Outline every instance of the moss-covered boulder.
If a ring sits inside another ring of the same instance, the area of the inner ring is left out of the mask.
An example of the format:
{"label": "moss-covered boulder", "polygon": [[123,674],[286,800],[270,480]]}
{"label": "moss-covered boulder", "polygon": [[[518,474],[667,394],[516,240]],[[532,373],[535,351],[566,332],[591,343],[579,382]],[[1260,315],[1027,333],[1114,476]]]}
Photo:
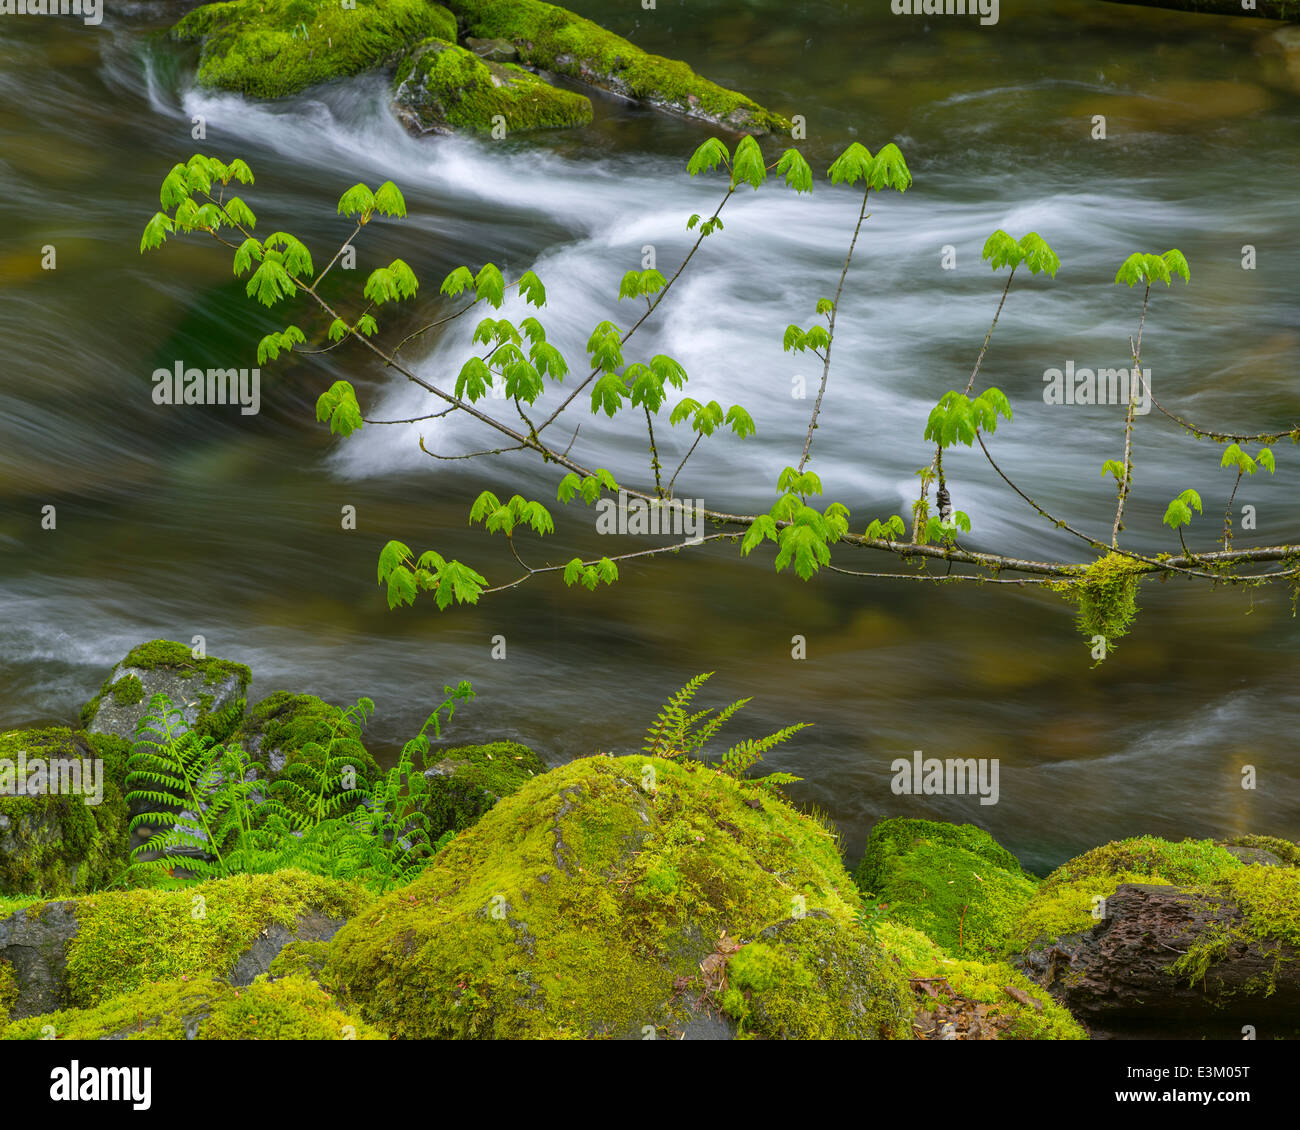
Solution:
{"label": "moss-covered boulder", "polygon": [[209,976],[152,983],[87,1009],[65,1010],[31,1017],[0,1028],[0,1036],[12,1040],[58,1039],[69,1040],[130,1039],[149,1040],[290,1040],[385,1039],[384,1034],[340,1009],[330,994],[306,977],[294,976],[273,980],[263,977],[242,988]]}
{"label": "moss-covered boulder", "polygon": [[896,818],[879,822],[870,833],[863,859],[855,872],[855,881],[872,902],[886,904],[890,920],[918,929],[953,956],[986,959],[1001,955],[1007,938],[1034,892],[1036,879],[1021,868],[1016,858],[978,826]]}
{"label": "moss-covered boulder", "polygon": [[1088,1038],[1082,1027],[1042,988],[1006,963],[955,959],[947,955],[929,938],[916,929],[887,920],[876,925],[875,934],[887,953],[899,963],[914,990],[916,1011],[914,1027],[922,1039],[1076,1040]]}
{"label": "moss-covered boulder", "polygon": [[232,0],[200,6],[185,16],[171,32],[176,40],[201,44],[197,78],[201,85],[267,99],[283,97],[324,81],[356,74],[392,63],[413,44],[431,36],[455,41],[456,19],[441,5],[424,0],[359,0],[347,7],[338,0]]}
{"label": "moss-covered boulder", "polygon": [[190,648],[178,642],[157,640],[135,647],[111,672],[97,696],[81,707],[80,722],[90,734],[110,734],[129,742],[135,739],[137,727],[155,694],[166,694],[181,711],[186,724],[197,733],[221,742],[228,738],[243,718],[252,673],[246,665],[215,658],[195,658]]}
{"label": "moss-covered boulder", "polygon": [[1107,899],[1125,883],[1152,885],[1202,884],[1214,882],[1242,864],[1229,850],[1208,840],[1173,842],[1149,835],[1103,844],[1063,864],[1041,882],[1007,939],[1012,950],[1049,947],[1065,936],[1092,930],[1105,918]]}
{"label": "moss-covered boulder", "polygon": [[68,1008],[88,1008],[150,982],[214,976],[241,987],[267,971],[282,948],[296,940],[324,940],[332,937],[344,920],[362,907],[369,898],[361,887],[288,869],[268,875],[246,875],[164,889],[137,889],[34,905],[0,922],[0,960],[11,965],[18,993],[11,1012],[17,1018]]}
{"label": "moss-covered boulder", "polygon": [[115,739],[57,727],[40,730],[17,730],[0,734],[0,895],[30,894],[57,897],[95,889],[113,880],[127,866],[128,818],[123,793],[125,744]]}
{"label": "moss-covered boulder", "polygon": [[430,822],[429,831],[431,839],[436,840],[447,832],[459,832],[473,825],[500,799],[513,794],[530,779],[546,771],[547,767],[538,755],[527,747],[515,742],[503,741],[482,745],[457,747],[442,751],[440,759],[424,772],[428,783],[428,793],[424,801],[424,811]]}
{"label": "moss-covered boulder", "polygon": [[418,46],[397,67],[393,109],[408,128],[417,133],[465,131],[488,134],[500,129],[507,135],[520,132],[580,126],[593,120],[591,100],[580,94],[552,86],[516,64],[491,61],[454,44],[431,38]]}
{"label": "moss-covered boulder", "polygon": [[561,7],[535,0],[447,0],[447,5],[460,19],[469,37],[504,40],[514,45],[522,63],[569,77],[655,107],[757,135],[789,130],[790,122],[739,93],[726,89],[698,75],[687,64],[647,53],[626,40]]}
{"label": "moss-covered boulder", "polygon": [[530,780],[449,844],[416,881],[370,905],[343,928],[332,943],[326,974],[338,980],[361,1017],[397,1037],[626,1037],[745,1034],[754,1036],[908,1038],[911,1011],[906,983],[857,922],[861,903],[829,830],[770,794],[703,768],[653,758],[584,758]]}
{"label": "moss-covered boulder", "polygon": [[[347,779],[338,781],[338,790],[350,781],[352,788],[366,789],[378,779],[381,770],[362,742],[360,729],[341,709],[311,695],[278,691],[255,705],[231,739],[263,766],[269,780],[291,782],[314,797],[319,791],[318,774],[324,770],[326,760],[344,759],[333,771]],[[278,799],[292,811],[306,815],[309,801],[296,788],[279,791]]]}

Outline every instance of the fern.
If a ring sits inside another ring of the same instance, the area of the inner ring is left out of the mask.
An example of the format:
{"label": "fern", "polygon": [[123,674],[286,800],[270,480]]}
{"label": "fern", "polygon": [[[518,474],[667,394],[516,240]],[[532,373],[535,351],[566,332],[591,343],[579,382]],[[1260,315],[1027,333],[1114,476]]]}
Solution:
{"label": "fern", "polygon": [[[697,691],[714,673],[708,672],[696,676],[667,701],[647,730],[643,751],[646,755],[674,759],[699,760],[704,747],[734,715],[753,700],[749,698],[738,700],[714,713],[713,707],[691,714],[686,713]],[[723,756],[716,768],[719,772],[738,780],[771,749],[811,724],[798,722],[759,739],[748,739],[731,747]],[[771,789],[801,781],[800,777],[778,772],[760,778],[748,779],[746,783],[758,784]]]}
{"label": "fern", "polygon": [[293,866],[326,877],[357,880],[381,893],[411,880],[450,839],[448,835],[431,844],[428,818],[422,810],[429,785],[421,770],[428,766],[429,730],[440,737],[443,716],[452,717],[457,702],[474,698],[470,684],[462,681],[431,713],[415,737],[404,746],[397,765],[362,789],[347,781],[361,724],[375,709],[372,701],[364,698],[338,714],[323,744],[308,742],[302,749],[309,757],[295,764],[296,776],[268,784],[257,776],[259,767],[239,746],[223,747],[186,729],[182,713],[165,695],[154,695],[133,747],[127,777],[129,802],[151,807],[130,820],[131,832],[143,824],[157,824],[160,809],[168,824],[132,853],[132,868],[171,873],[176,854],[185,853],[185,869],[204,879],[243,873],[262,874]]}
{"label": "fern", "polygon": [[667,701],[647,731],[643,749],[647,756],[656,756],[672,760],[687,754],[688,731],[693,719],[687,715],[686,710],[698,689],[712,676],[713,671],[696,676]]}

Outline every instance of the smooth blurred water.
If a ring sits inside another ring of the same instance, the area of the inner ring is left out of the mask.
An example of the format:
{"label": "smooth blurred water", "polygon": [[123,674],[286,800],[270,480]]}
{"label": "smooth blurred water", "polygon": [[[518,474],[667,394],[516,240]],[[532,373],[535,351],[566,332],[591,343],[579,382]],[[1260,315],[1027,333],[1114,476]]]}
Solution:
{"label": "smooth blurred water", "polygon": [[[445,683],[469,677],[480,694],[448,737],[518,737],[556,763],[592,750],[633,751],[661,701],[697,671],[716,670],[703,703],[753,695],[732,740],[800,719],[817,724],[768,760],[808,779],[793,791],[838,819],[850,856],[883,814],[978,821],[1037,868],[1124,834],[1300,833],[1300,778],[1293,751],[1295,627],[1287,594],[1147,584],[1133,635],[1097,670],[1061,601],[1030,589],[777,577],[767,552],[742,561],[731,545],[626,567],[617,587],[591,594],[542,577],[471,609],[389,611],[373,580],[377,551],[389,537],[467,560],[497,584],[516,575],[503,544],[465,526],[469,503],[482,488],[552,500],[559,475],[528,461],[434,463],[416,445],[451,454],[495,445],[491,431],[460,420],[366,430],[340,443],[313,421],[314,398],[336,378],[354,381],[368,416],[392,420],[431,411],[427,397],[353,348],[264,366],[262,414],[154,406],[149,375],[160,365],[252,366],[257,338],[300,314],[248,302],[223,250],[182,239],[141,258],[137,244],[166,168],[197,149],[250,162],[258,182],[242,192],[265,230],[294,230],[323,263],[351,229],[334,211],[349,184],[393,179],[407,196],[408,220],[372,224],[358,242],[358,274],[332,278],[334,297],[398,254],[422,277],[422,298],[380,319],[391,340],[443,312],[436,283],[459,263],[536,270],[548,287],[547,330],[576,370],[593,324],[635,316],[615,302],[619,279],[650,243],[668,274],[689,247],[685,218],[716,206],[721,182],[686,177],[683,163],[708,130],[601,96],[589,129],[504,142],[409,138],[387,113],[385,80],[373,75],[266,105],[192,89],[191,58],[155,37],[186,4],[113,7],[99,29],[66,20],[8,19],[0,45],[0,97],[24,111],[0,123],[0,726],[72,718],[115,660],[143,638],[206,636],[211,653],[253,665],[256,697],[283,688],[379,703],[371,734],[386,757],[419,724]],[[980,377],[1009,393],[1017,416],[990,441],[1002,468],[1051,509],[1098,536],[1109,530],[1114,502],[1099,465],[1122,454],[1122,408],[1044,406],[1046,367],[1125,365],[1141,295],[1110,283],[1128,252],[1181,247],[1192,264],[1193,284],[1155,294],[1142,349],[1161,401],[1194,419],[1245,430],[1289,426],[1300,414],[1297,381],[1297,86],[1267,22],[1186,16],[1079,0],[1003,4],[999,25],[891,17],[887,4],[739,2],[638,6],[583,0],[573,8],[809,124],[804,150],[820,173],[849,141],[900,144],[916,177],[912,191],[874,200],[841,306],[830,387],[812,464],[858,528],[911,505],[929,407],[968,376],[1004,282],[978,261],[993,228],[1043,233],[1064,261],[1055,282],[1018,277]],[[820,181],[811,198],[775,186],[739,195],[628,358],[670,352],[688,369],[690,396],[746,405],[760,434],[703,443],[677,489],[725,511],[767,507],[781,467],[797,462],[812,401],[791,399],[791,377],[821,378],[815,361],[781,352],[785,324],[811,325],[817,298],[833,293],[859,200]],[[1127,545],[1175,550],[1160,523],[1168,498],[1191,485],[1207,499],[1192,544],[1212,548],[1231,481],[1216,453],[1154,413],[1139,419]],[[955,501],[974,521],[971,546],[1078,561],[1087,547],[1044,523],[972,452],[945,460]],[[1001,801],[892,795],[888,763],[912,752],[1001,758]],[[577,401],[578,457],[645,484],[647,443],[628,415],[595,418]],[[1237,544],[1295,541],[1293,448],[1280,446],[1277,477],[1250,479],[1236,501],[1258,506],[1260,528]],[[585,508],[552,506],[558,528],[533,561],[611,551]],[[469,321],[407,348],[418,372],[449,387],[469,350]],[[656,430],[670,468],[690,443],[664,420]],[[842,548],[836,563],[872,570],[890,562]],[[1109,140],[1088,139],[1096,113],[1108,115]],[[40,270],[42,245],[57,246],[58,270]],[[1258,790],[1239,788],[1244,763],[1258,767]],[[207,142],[190,140],[191,116],[207,118]],[[340,529],[342,506],[357,507],[359,530]],[[1242,245],[1258,248],[1258,270],[1241,270]],[[39,529],[45,504],[58,507],[57,531]],[[807,637],[808,659],[791,660],[791,636]],[[507,659],[489,658],[494,635],[507,637]],[[957,248],[957,270],[940,269],[943,246]]]}

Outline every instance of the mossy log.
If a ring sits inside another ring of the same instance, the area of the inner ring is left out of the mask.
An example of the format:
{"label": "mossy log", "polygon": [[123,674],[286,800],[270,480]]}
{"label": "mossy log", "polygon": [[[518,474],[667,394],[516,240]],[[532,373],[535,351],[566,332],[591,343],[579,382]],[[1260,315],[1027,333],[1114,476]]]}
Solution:
{"label": "mossy log", "polygon": [[1019,965],[1098,1037],[1242,1038],[1248,1026],[1258,1039],[1295,1037],[1300,1022],[1300,948],[1293,934],[1300,923],[1271,922],[1264,908],[1292,903],[1300,886],[1300,873],[1291,868],[1242,867],[1237,880],[1211,889],[1125,882],[1107,899],[1104,917],[1088,932],[1061,936],[1052,944],[1026,952]]}

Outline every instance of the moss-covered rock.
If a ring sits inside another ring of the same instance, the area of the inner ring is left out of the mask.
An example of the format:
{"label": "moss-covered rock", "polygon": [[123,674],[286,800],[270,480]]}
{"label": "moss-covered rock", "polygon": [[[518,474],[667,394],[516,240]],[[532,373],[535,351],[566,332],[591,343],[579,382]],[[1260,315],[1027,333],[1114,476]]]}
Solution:
{"label": "moss-covered rock", "polygon": [[157,640],[135,647],[111,672],[97,696],[81,707],[80,722],[90,734],[108,734],[129,742],[133,740],[154,694],[165,693],[183,712],[185,723],[198,734],[209,736],[220,743],[229,737],[243,717],[252,672],[246,665],[215,658],[195,658],[190,648],[178,642]]}
{"label": "moss-covered rock", "polygon": [[[326,972],[345,986],[360,1015],[396,1037],[630,1037],[683,1034],[717,1016],[724,997],[748,1034],[907,1037],[910,1012],[906,984],[857,923],[860,899],[843,867],[833,835],[777,798],[700,767],[653,759],[655,791],[640,787],[647,758],[583,758],[530,780],[450,843],[416,881],[361,911],[335,938]],[[762,969],[788,974],[791,984],[776,984]]]}
{"label": "moss-covered rock", "polygon": [[237,92],[260,98],[281,98],[326,80],[357,74],[395,61],[410,45],[431,36],[455,41],[456,19],[441,5],[424,0],[358,0],[350,7],[335,0],[232,0],[201,6],[185,16],[171,32],[177,40],[201,43],[197,80],[204,86]]}
{"label": "moss-covered rock", "polygon": [[953,956],[986,959],[1000,954],[1011,931],[1034,892],[1036,880],[1022,869],[1016,859],[986,832],[973,825],[957,825],[920,820],[895,818],[879,822],[870,833],[865,854],[855,873],[855,881],[874,902],[887,904],[890,920],[919,929]]}
{"label": "moss-covered rock", "polygon": [[[380,768],[362,742],[359,728],[336,707],[315,696],[278,691],[257,703],[231,739],[264,766],[269,779],[292,782],[314,796],[319,788],[316,775],[324,769],[326,759],[345,759],[335,770],[353,770],[347,776],[355,789],[367,789],[380,777]],[[308,803],[296,790],[286,789],[277,798],[292,811],[307,816]]]}
{"label": "moss-covered rock", "polygon": [[1013,950],[1054,943],[1061,938],[1092,929],[1104,918],[1104,903],[1122,884],[1167,885],[1208,884],[1241,867],[1241,862],[1227,850],[1209,840],[1173,842],[1146,835],[1101,845],[1063,864],[1041,882],[1010,935],[1009,944]]}
{"label": "moss-covered rock", "polygon": [[330,944],[326,941],[295,941],[285,946],[271,963],[267,971],[267,976],[272,979],[293,976],[300,976],[315,980],[319,980],[328,958]]}
{"label": "moss-covered rock", "polygon": [[393,106],[400,119],[415,132],[449,132],[454,129],[487,134],[501,126],[506,134],[585,125],[593,119],[592,102],[583,95],[548,84],[516,64],[490,61],[451,43],[432,38],[419,45],[398,65]]}
{"label": "moss-covered rock", "polygon": [[460,18],[469,37],[507,40],[516,47],[522,62],[664,109],[755,134],[789,130],[791,123],[745,96],[702,78],[684,63],[649,54],[622,38],[561,7],[535,0],[447,0],[447,6]]}
{"label": "moss-covered rock", "polygon": [[499,800],[514,793],[531,778],[546,771],[546,765],[536,753],[519,743],[503,741],[483,745],[457,747],[443,751],[441,759],[425,772],[429,790],[424,803],[424,812],[429,817],[429,837],[435,841],[447,832],[459,832],[473,825]]}
{"label": "moss-covered rock", "polygon": [[[125,768],[122,742],[57,726],[42,730],[17,730],[0,734],[0,894],[57,897],[95,889],[114,879],[126,867],[128,815],[122,789]],[[41,790],[28,795],[17,795],[20,785]]]}
{"label": "moss-covered rock", "polygon": [[267,970],[281,948],[295,940],[321,940],[332,936],[345,919],[361,908],[370,897],[358,886],[288,869],[268,875],[245,875],[169,889],[141,889],[97,894],[74,900],[49,903],[23,910],[0,924],[0,958],[13,964],[19,992],[15,1016],[27,1016],[62,1008],[87,1008],[151,981],[212,975],[242,986]]}
{"label": "moss-covered rock", "polygon": [[1259,862],[1274,863],[1285,866],[1300,867],[1300,844],[1279,837],[1247,834],[1220,841],[1220,845],[1244,863]]}
{"label": "moss-covered rock", "polygon": [[241,989],[209,975],[145,985],[88,1009],[63,1010],[19,1020],[0,1032],[3,1038],[15,1040],[53,1038],[67,1040],[129,1039],[152,1040],[292,1040],[385,1039],[382,1033],[340,1009],[329,993],[306,977],[294,976],[273,980],[262,978]]}
{"label": "moss-covered rock", "polygon": [[[886,953],[899,962],[907,978],[918,988],[916,1002],[919,1013],[935,1000],[956,1002],[952,1011],[960,1012],[959,1004],[974,1005],[967,1011],[978,1012],[982,1027],[996,1031],[996,1038],[1011,1040],[1076,1040],[1088,1038],[1081,1026],[1044,990],[1006,963],[952,959],[920,931],[890,920],[877,924],[876,934]],[[945,985],[953,992],[944,994]]]}

